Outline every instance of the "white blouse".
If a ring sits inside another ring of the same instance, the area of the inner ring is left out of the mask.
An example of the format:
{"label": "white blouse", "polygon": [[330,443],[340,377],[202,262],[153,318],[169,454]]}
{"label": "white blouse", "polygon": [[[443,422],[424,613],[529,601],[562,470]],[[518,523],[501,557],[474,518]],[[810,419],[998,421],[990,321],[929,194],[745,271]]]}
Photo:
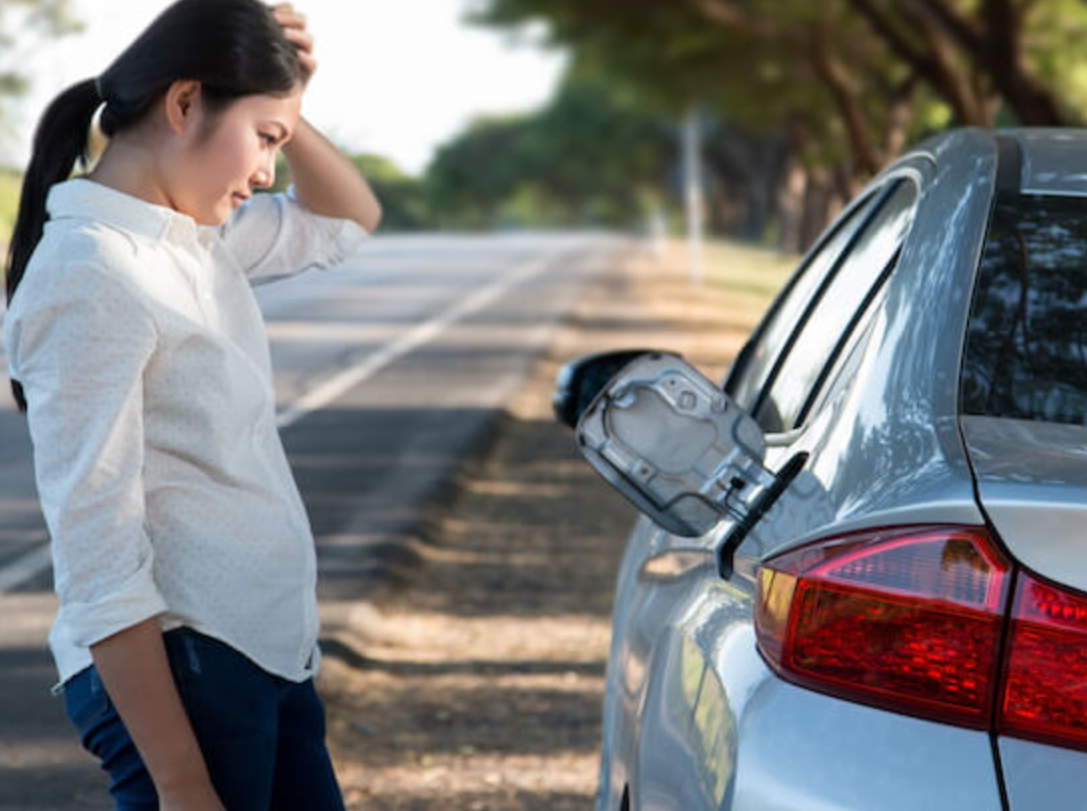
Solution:
{"label": "white blouse", "polygon": [[288,194],[255,196],[221,228],[199,227],[192,218],[82,178],[54,185],[48,196],[49,221],[3,323],[11,376],[24,386],[39,496],[51,538],[55,585],[61,608],[48,638],[62,683],[93,662],[88,646],[155,615],[164,630],[184,625],[226,642],[268,671],[296,682],[312,676],[319,666],[315,547],[310,526],[278,434],[270,357],[263,320],[250,283],[334,264],[360,245],[367,233],[357,223],[314,215]]}

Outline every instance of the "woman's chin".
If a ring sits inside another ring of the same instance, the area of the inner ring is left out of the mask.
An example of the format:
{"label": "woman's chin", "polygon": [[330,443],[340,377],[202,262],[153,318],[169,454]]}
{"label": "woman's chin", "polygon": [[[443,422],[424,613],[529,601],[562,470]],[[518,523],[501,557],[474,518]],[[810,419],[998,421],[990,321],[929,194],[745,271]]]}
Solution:
{"label": "woman's chin", "polygon": [[217,227],[223,225],[230,217],[235,207],[232,204],[229,198],[216,206],[213,210],[201,212],[193,217],[197,224],[201,226],[208,226]]}

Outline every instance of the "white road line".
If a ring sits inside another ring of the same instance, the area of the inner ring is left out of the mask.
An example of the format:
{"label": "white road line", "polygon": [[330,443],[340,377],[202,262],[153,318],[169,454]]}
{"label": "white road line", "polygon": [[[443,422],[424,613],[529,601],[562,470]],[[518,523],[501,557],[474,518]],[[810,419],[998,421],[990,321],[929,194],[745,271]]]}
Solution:
{"label": "white road line", "polygon": [[51,565],[51,550],[49,544],[45,543],[22,555],[13,562],[0,569],[0,595],[8,592],[29,581],[43,572]]}
{"label": "white road line", "polygon": [[572,248],[531,261],[462,299],[441,314],[419,325],[367,356],[362,362],[335,375],[316,386],[277,415],[277,426],[284,428],[335,400],[391,363],[432,340],[456,322],[481,310],[517,286],[526,282],[560,259],[577,250],[579,243]]}
{"label": "white road line", "polygon": [[[460,300],[441,314],[384,345],[358,364],[335,375],[316,386],[277,415],[277,425],[283,429],[328,404],[393,362],[430,341],[457,322],[481,310],[516,287],[528,281],[561,259],[578,250],[584,243],[577,243],[572,247],[529,262]],[[0,595],[11,591],[47,570],[51,564],[51,550],[48,542],[27,552],[8,565],[0,568]]]}

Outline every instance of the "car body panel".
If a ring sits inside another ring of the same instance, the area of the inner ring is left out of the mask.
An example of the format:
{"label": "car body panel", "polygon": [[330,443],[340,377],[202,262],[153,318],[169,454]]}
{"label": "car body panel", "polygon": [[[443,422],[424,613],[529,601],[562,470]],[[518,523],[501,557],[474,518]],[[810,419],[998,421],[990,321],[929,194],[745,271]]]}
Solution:
{"label": "car body panel", "polygon": [[998,742],[1009,808],[1013,811],[1032,811],[1036,809],[1069,809],[1082,807],[1087,791],[1087,763],[1083,752],[1076,751],[1013,738],[1004,737]]}
{"label": "car body panel", "polygon": [[649,811],[686,811],[698,808],[724,808],[751,811],[789,811],[811,809],[905,811],[918,808],[994,809],[1000,801],[987,734],[898,715],[836,699],[785,683],[771,672],[756,650],[749,595],[718,578],[701,589],[699,599],[679,604],[662,649],[657,650],[642,715],[633,808]]}
{"label": "car body panel", "polygon": [[[1087,592],[1087,426],[976,416],[962,416],[963,433],[977,474],[978,498],[1001,540],[1020,564],[1045,578]],[[998,747],[1011,810],[1078,806],[1087,792],[1087,753],[1001,736]]]}
{"label": "car body panel", "polygon": [[[949,520],[978,525],[984,520],[975,505],[972,479],[957,423],[958,367],[973,275],[983,238],[995,176],[996,147],[991,135],[968,131],[934,145],[940,171],[927,171],[918,212],[896,269],[826,382],[824,394],[806,425],[790,436],[768,437],[767,466],[776,470],[793,452],[809,452],[808,470],[827,493],[829,520],[801,535],[772,537],[769,523],[755,528],[752,541],[740,549],[752,562],[820,536],[824,527],[846,531],[888,524],[911,523],[928,514],[931,522]],[[971,178],[964,193],[962,176]],[[939,294],[946,289],[956,290],[953,296]]]}
{"label": "car body panel", "polygon": [[965,415],[962,419],[963,431],[976,472],[979,497],[986,512],[1005,545],[1018,561],[1033,571],[1050,579],[1087,592],[1087,505],[1083,497],[1087,489],[1087,426],[1072,425]]}
{"label": "car body panel", "polygon": [[1009,130],[1006,134],[1017,141],[1023,150],[1023,157],[1020,176],[1020,191],[1025,194],[1051,194],[1075,196],[1087,195],[1087,148],[1081,133],[1075,133],[1065,129],[1039,129],[1029,130]]}
{"label": "car body panel", "polygon": [[[1022,486],[1021,473],[986,455],[1005,453],[998,429],[959,418],[959,380],[971,295],[998,180],[998,139],[992,132],[970,129],[937,136],[879,175],[856,200],[893,181],[906,178],[920,189],[916,215],[893,270],[829,370],[803,424],[788,433],[767,435],[765,467],[776,471],[798,453],[810,454],[806,468],[736,550],[731,577],[721,577],[718,555],[733,523],[728,519],[700,538],[678,538],[640,519],[631,537],[619,572],[606,688],[599,811],[617,811],[628,788],[632,810],[730,811],[952,809],[1009,809],[1002,796],[997,750],[989,733],[901,715],[795,686],[771,670],[757,650],[752,619],[755,574],[762,560],[807,542],[866,528],[923,524],[985,525],[986,512],[998,512],[997,530],[1025,540],[1008,542],[1015,556],[1052,565],[1026,549],[1031,529],[1014,523],[1025,508],[1004,495]],[[1083,792],[1087,765],[1083,754],[1062,749],[1052,762],[1044,757],[1053,747],[1001,739],[1011,810],[1044,807],[1039,796],[1072,802],[1066,788]],[[1059,454],[1056,445],[1069,436],[1028,426],[1029,439],[1051,449],[1052,469],[1030,485],[1065,516],[1087,517],[1061,489],[1060,476],[1083,494],[1084,456]],[[1067,156],[1073,149],[1054,135],[1034,139],[1016,131],[1023,152],[1022,176],[1036,186],[1079,193],[1076,176],[1049,177],[1054,161],[1037,151],[1052,146]],[[1074,543],[1070,528],[1051,542],[1053,554],[1068,554]],[[1035,775],[1051,776],[1060,786],[1034,787]]]}

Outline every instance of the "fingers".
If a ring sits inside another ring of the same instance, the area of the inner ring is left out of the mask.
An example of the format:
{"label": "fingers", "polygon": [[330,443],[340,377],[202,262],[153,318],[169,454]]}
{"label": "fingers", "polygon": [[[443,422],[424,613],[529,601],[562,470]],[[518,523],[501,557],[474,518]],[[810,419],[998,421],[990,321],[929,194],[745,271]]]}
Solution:
{"label": "fingers", "polygon": [[274,17],[281,27],[285,38],[296,48],[300,65],[307,76],[312,76],[318,65],[313,55],[314,42],[312,35],[306,28],[306,16],[294,9],[292,3],[280,3],[270,7]]}
{"label": "fingers", "polygon": [[304,28],[306,19],[304,14],[295,10],[292,4],[288,2],[275,4],[271,8],[274,16],[281,26],[286,26],[290,25]]}
{"label": "fingers", "polygon": [[313,36],[307,31],[294,28],[283,28],[284,36],[301,51],[307,54],[312,54],[313,48]]}
{"label": "fingers", "polygon": [[317,66],[317,62],[315,58],[300,51],[298,54],[299,63],[305,75],[307,81],[315,73]]}

